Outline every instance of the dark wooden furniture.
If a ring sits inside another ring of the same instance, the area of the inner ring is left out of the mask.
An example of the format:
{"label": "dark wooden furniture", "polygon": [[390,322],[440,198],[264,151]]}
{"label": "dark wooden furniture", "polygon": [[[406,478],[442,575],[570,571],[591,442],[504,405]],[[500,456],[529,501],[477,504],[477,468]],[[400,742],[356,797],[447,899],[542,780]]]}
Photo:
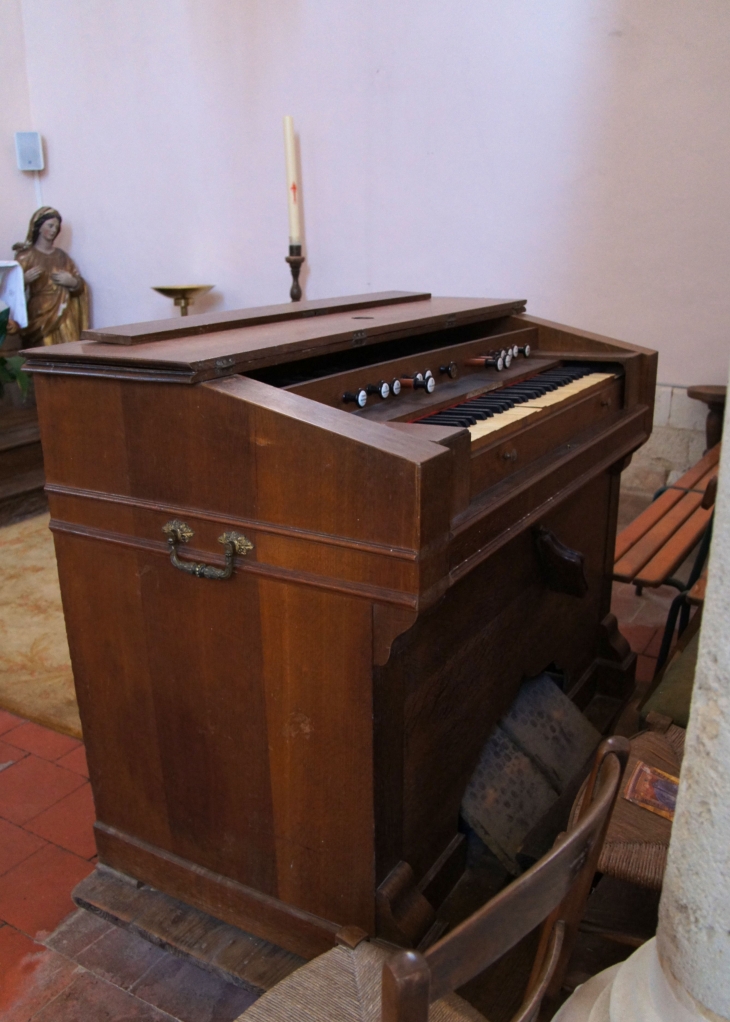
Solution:
{"label": "dark wooden furniture", "polygon": [[[208,315],[93,333],[94,339],[26,352],[36,383],[49,497],[70,647],[98,817],[96,831],[100,862],[305,957],[325,950],[345,923],[415,946],[434,924],[434,910],[462,872],[464,847],[458,824],[460,799],[490,730],[512,701],[522,680],[552,665],[582,708],[595,698],[621,701],[633,687],[634,659],[609,613],[620,470],[651,432],[656,353],[523,315],[524,303],[391,293],[226,314],[217,324]],[[491,431],[418,421],[475,397],[499,397],[529,382],[542,396],[522,412],[508,410]],[[496,349],[530,344],[533,352],[500,373],[479,358]],[[538,556],[539,527],[556,537],[547,561]],[[402,380],[398,397],[367,392]]]}
{"label": "dark wooden furniture", "polygon": [[708,407],[708,412],[706,422],[706,438],[708,450],[721,443],[727,387],[718,385],[697,385],[688,388],[688,397],[705,403]]}
{"label": "dark wooden furniture", "polygon": [[187,959],[204,970],[218,974],[225,982],[247,987],[260,996],[306,963],[305,959],[241,930],[146,885],[130,881],[113,870],[103,869],[94,871],[77,885],[72,895],[76,905],[139,937],[179,958]]}
{"label": "dark wooden furniture", "polygon": [[[672,825],[671,821],[657,815],[620,797],[612,810],[597,865],[599,873],[642,887],[661,890]],[[675,776],[679,775],[681,759],[664,733],[648,729],[627,740],[629,751],[625,775],[627,783],[639,761]],[[571,827],[582,813],[585,794],[585,785],[577,797],[571,815]]]}
{"label": "dark wooden furniture", "polygon": [[[554,848],[522,876],[422,954],[411,949],[393,953],[385,946],[365,941],[366,934],[351,927],[338,935],[338,947],[296,971],[241,1015],[238,1022],[277,1022],[282,1019],[304,1017],[322,1022],[346,1018],[380,1018],[385,1022],[425,1022],[430,1016],[445,1022],[476,1022],[485,1017],[453,993],[497,961],[542,925],[542,933],[529,982],[514,1022],[529,1022],[537,1016],[545,996],[554,1003],[560,989],[596,866],[604,834],[629,751],[628,739],[613,737],[601,745],[590,780],[585,812],[569,834],[560,836]],[[602,764],[601,783],[594,801],[594,785]]]}
{"label": "dark wooden furniture", "polygon": [[[706,533],[712,517],[720,455],[720,444],[707,452],[702,459],[674,484],[668,487],[632,522],[619,535],[616,541],[614,575],[615,580],[634,583],[639,593],[644,586],[655,587],[667,584],[684,591],[686,583],[674,578],[674,574]],[[704,562],[699,565],[698,576]]]}
{"label": "dark wooden furniture", "polygon": [[[554,849],[480,910],[422,954],[404,950],[392,955],[383,968],[382,1022],[427,1022],[429,1005],[466,983],[502,956],[543,922],[543,933],[524,1000],[512,1022],[533,1022],[546,996],[553,999],[559,994],[595,872],[607,827],[629,754],[629,740],[616,736],[601,743],[587,784],[583,806],[573,829],[559,838]],[[594,799],[594,791],[600,771],[603,780]]]}
{"label": "dark wooden furniture", "polygon": [[30,398],[28,404],[12,404],[7,394],[0,402],[0,525],[46,510],[47,504],[43,489],[45,482],[40,434],[35,404]]}

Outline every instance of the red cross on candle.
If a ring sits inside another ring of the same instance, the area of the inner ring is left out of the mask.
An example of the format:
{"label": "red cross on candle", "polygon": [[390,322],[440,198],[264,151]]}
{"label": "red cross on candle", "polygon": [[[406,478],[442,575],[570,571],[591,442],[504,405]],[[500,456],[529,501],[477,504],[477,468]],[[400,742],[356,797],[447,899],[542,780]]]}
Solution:
{"label": "red cross on candle", "polygon": [[284,119],[284,129],[287,183],[288,199],[289,227],[290,245],[301,245],[301,230],[298,197],[298,186],[296,166],[296,153],[294,129],[291,116],[287,115]]}

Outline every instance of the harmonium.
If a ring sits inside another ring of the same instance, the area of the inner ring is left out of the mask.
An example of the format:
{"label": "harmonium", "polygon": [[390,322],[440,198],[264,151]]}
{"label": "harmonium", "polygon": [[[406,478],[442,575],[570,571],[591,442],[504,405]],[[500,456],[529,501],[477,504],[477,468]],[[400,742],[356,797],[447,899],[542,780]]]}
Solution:
{"label": "harmonium", "polygon": [[465,866],[458,808],[483,744],[526,678],[549,668],[562,673],[566,691],[579,707],[625,698],[633,685],[633,659],[609,612],[620,472],[651,431],[657,353],[526,315],[524,301],[432,297],[426,293],[389,292],[90,330],[79,342],[27,351],[38,403],[49,501],[68,637],[97,814],[95,828],[99,863],[306,958],[321,953],[348,925],[403,943],[417,944]]}

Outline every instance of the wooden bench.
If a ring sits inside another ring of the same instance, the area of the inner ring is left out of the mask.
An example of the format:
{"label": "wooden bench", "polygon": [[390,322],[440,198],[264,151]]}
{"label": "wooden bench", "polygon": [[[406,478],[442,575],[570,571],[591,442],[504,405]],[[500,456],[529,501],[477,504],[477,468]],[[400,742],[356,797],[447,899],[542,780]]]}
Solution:
{"label": "wooden bench", "polygon": [[717,444],[705,454],[703,458],[676,482],[662,491],[647,509],[617,536],[613,578],[618,581],[633,583],[639,595],[645,585],[653,588],[667,584],[684,591],[687,587],[686,583],[674,578],[674,573],[700,541],[705,538],[696,566],[697,576],[703,565],[709,543],[709,526],[712,518],[721,445]]}

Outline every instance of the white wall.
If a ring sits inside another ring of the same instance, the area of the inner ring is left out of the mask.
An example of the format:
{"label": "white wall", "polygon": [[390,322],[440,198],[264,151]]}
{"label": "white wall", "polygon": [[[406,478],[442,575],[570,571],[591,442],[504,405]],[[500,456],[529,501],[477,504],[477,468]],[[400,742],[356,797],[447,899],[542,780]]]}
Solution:
{"label": "white wall", "polygon": [[[391,288],[428,289],[442,294],[526,297],[532,313],[660,348],[660,381],[671,384],[726,382],[728,366],[730,195],[729,67],[730,9],[725,0],[494,0],[244,0],[17,0],[22,5],[33,124],[47,139],[48,166],[43,200],[58,206],[66,219],[61,244],[71,251],[91,284],[95,325],[166,316],[172,305],[149,290],[154,283],[215,283],[217,291],[198,307],[231,308],[287,299],[287,229],[281,116],[291,112],[301,138],[308,298]],[[9,230],[7,209],[0,219],[2,249],[23,235],[32,200]]]}
{"label": "white wall", "polygon": [[30,110],[21,5],[21,0],[0,0],[0,179],[0,260],[12,258],[11,246],[13,242],[25,239],[29,214],[35,207],[35,187],[33,176],[19,171],[17,167],[14,139],[15,131],[32,130],[32,116]]}

